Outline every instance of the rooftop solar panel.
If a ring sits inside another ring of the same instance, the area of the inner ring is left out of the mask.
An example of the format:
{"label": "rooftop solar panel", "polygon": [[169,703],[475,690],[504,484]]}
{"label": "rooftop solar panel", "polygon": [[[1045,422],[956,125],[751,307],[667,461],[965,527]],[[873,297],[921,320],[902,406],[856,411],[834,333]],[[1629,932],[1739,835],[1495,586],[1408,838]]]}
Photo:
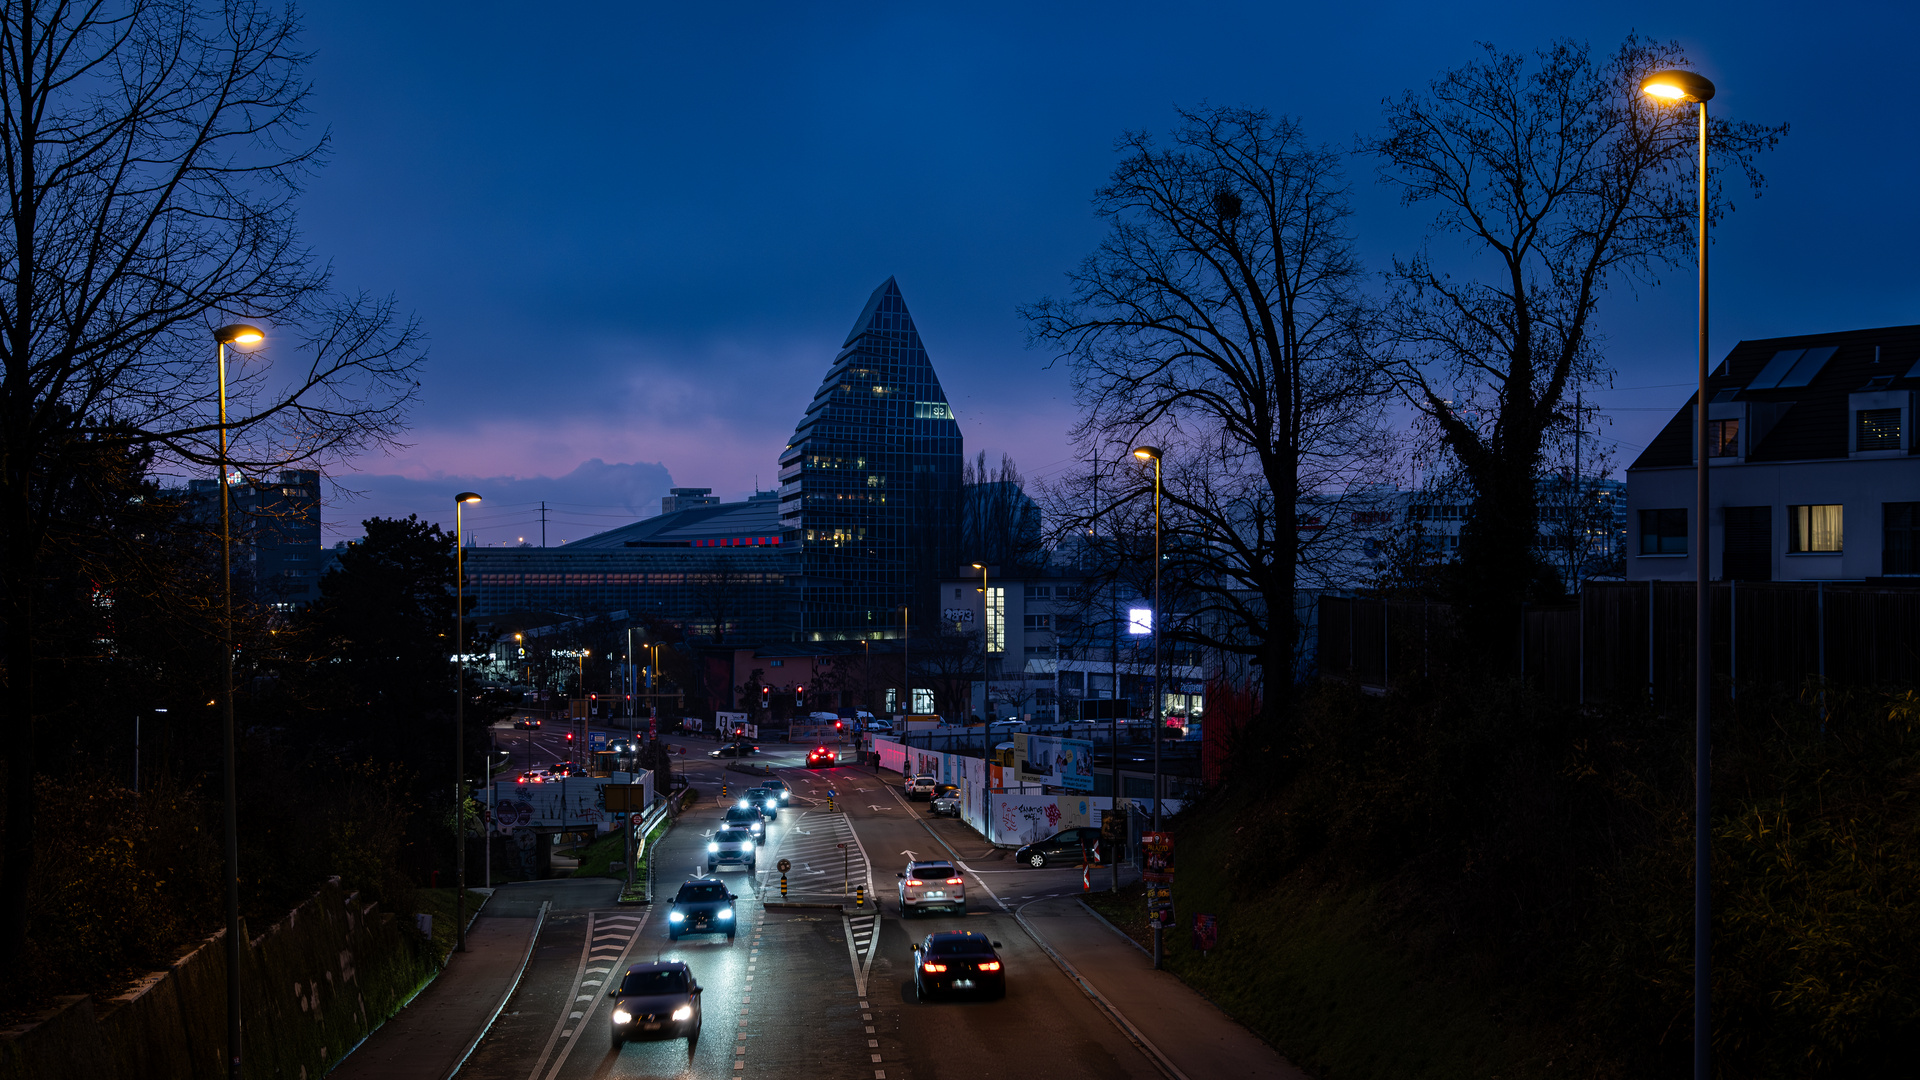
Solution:
{"label": "rooftop solar panel", "polygon": [[1835,345],[1802,349],[1787,349],[1776,352],[1759,374],[1745,388],[1752,390],[1776,388],[1801,387],[1808,385],[1838,349]]}

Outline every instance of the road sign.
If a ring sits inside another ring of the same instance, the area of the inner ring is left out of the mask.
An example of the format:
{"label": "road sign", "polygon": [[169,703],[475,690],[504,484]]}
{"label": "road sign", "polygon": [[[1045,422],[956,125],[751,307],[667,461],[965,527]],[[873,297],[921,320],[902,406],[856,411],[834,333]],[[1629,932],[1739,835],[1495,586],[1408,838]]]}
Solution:
{"label": "road sign", "polygon": [[608,733],[604,731],[589,731],[588,740],[590,750],[598,753],[607,749]]}
{"label": "road sign", "polygon": [[1218,945],[1218,924],[1216,916],[1209,914],[1194,914],[1193,943],[1194,949],[1203,953],[1213,950]]}
{"label": "road sign", "polygon": [[791,863],[789,859],[785,858],[780,858],[776,865],[780,873],[785,874],[791,869]]}

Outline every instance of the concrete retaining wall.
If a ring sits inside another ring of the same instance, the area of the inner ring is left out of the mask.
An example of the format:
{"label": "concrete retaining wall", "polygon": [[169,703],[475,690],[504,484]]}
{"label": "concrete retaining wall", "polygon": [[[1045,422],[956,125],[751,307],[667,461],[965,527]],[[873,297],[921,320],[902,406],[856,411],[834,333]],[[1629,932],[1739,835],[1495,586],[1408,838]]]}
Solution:
{"label": "concrete retaining wall", "polygon": [[[426,941],[398,927],[392,915],[370,911],[333,882],[253,941],[242,955],[244,1074],[262,1080],[317,1080],[377,1024],[390,1016],[437,968]],[[86,997],[68,998],[34,1022],[0,1034],[0,1080],[180,1080],[225,1076],[226,974],[223,930],[164,971],[152,974],[125,994],[97,1007]]]}

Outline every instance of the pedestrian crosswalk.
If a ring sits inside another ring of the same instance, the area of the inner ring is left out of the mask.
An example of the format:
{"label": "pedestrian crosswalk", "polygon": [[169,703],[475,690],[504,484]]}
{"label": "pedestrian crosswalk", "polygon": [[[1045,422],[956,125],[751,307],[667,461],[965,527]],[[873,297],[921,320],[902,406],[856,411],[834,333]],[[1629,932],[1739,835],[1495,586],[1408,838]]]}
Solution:
{"label": "pedestrian crosswalk", "polygon": [[870,865],[844,815],[802,810],[783,827],[774,853],[761,859],[758,872],[761,898],[772,902],[781,899],[779,860],[789,860],[787,901],[842,904],[852,911],[858,898],[857,887],[865,886],[865,907],[874,904]]}

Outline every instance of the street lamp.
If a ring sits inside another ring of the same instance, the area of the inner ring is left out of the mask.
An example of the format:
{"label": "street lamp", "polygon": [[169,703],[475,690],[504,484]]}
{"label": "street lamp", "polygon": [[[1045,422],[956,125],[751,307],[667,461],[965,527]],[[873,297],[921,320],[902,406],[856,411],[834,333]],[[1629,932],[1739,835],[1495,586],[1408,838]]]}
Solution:
{"label": "street lamp", "polygon": [[1709,538],[1708,351],[1708,103],[1716,89],[1709,79],[1688,70],[1667,70],[1646,77],[1640,88],[1649,95],[1668,103],[1698,104],[1698,334],[1696,415],[1695,419],[1696,491],[1693,537],[1696,592],[1696,770],[1694,910],[1694,1074],[1697,1080],[1708,1080],[1710,1065],[1710,760],[1711,660],[1708,586],[1710,566]]}
{"label": "street lamp", "polygon": [[[1161,743],[1164,726],[1162,715],[1164,700],[1161,684],[1161,652],[1162,630],[1160,576],[1162,467],[1163,450],[1153,446],[1140,446],[1132,452],[1137,459],[1152,462],[1154,473],[1154,554],[1153,573],[1152,632],[1154,644],[1153,707],[1154,726],[1153,739],[1153,793],[1152,826],[1156,834],[1161,828],[1162,777],[1161,772]],[[1153,964],[1155,969],[1161,968],[1163,955],[1162,944],[1163,929],[1156,918],[1153,930]]]}
{"label": "street lamp", "polygon": [[456,703],[455,812],[456,834],[456,952],[466,952],[464,911],[465,873],[464,722],[464,616],[463,517],[464,505],[481,503],[482,497],[474,492],[463,492],[456,495]]}
{"label": "street lamp", "polygon": [[221,697],[223,736],[224,836],[224,873],[226,877],[226,938],[229,1077],[240,1080],[242,1044],[240,990],[241,966],[239,912],[239,881],[237,839],[236,752],[233,704],[233,596],[229,486],[226,348],[228,344],[251,345],[264,341],[264,332],[247,324],[233,324],[216,329],[218,382],[220,498],[224,606],[223,637],[223,679]]}
{"label": "street lamp", "polygon": [[992,646],[991,627],[991,598],[988,588],[988,569],[983,563],[971,563],[972,568],[981,571],[983,584],[979,590],[982,595],[982,624],[983,640],[982,663],[982,706],[981,715],[983,720],[982,751],[983,769],[987,762],[989,750],[989,734],[991,729],[990,698],[991,691],[987,658]]}

